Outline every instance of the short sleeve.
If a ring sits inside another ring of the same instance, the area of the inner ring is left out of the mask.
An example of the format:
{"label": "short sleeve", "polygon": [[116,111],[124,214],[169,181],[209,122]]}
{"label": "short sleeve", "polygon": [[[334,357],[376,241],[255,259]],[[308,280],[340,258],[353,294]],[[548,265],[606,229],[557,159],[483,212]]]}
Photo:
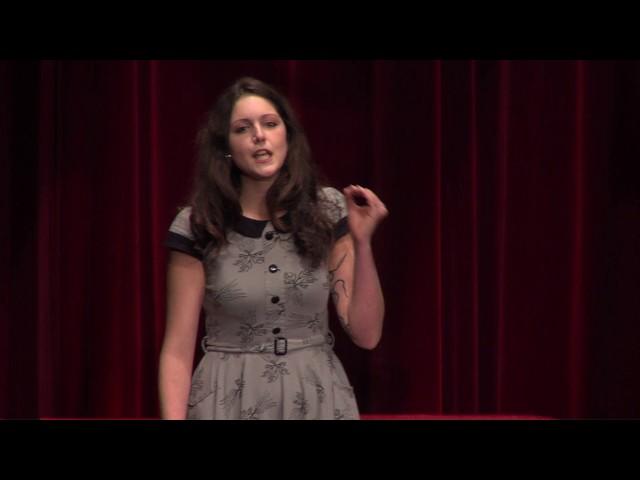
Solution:
{"label": "short sleeve", "polygon": [[320,193],[320,202],[327,216],[334,226],[334,235],[336,239],[340,238],[349,232],[346,201],[344,195],[339,191],[332,187],[324,187]]}
{"label": "short sleeve", "polygon": [[198,259],[202,260],[202,253],[196,246],[190,223],[191,207],[185,207],[177,214],[170,226],[165,240],[164,245],[170,249],[182,252],[192,256]]}

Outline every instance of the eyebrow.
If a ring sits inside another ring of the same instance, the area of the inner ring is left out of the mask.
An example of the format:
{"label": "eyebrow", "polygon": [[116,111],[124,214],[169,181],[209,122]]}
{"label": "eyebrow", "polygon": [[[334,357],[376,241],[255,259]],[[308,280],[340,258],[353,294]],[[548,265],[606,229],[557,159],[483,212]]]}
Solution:
{"label": "eyebrow", "polygon": [[[264,114],[259,117],[261,119],[271,116],[278,117],[276,118],[281,119],[281,118],[275,111],[274,113],[270,113]],[[233,120],[232,119],[231,124],[233,124],[237,122],[251,122],[251,119],[247,118],[238,118],[240,119]]]}

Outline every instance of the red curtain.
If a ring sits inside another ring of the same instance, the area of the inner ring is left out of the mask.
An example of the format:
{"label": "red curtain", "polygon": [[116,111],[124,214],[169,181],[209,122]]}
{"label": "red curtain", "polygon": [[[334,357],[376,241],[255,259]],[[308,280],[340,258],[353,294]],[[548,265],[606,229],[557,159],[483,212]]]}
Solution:
{"label": "red curtain", "polygon": [[373,242],[387,304],[383,340],[371,353],[351,345],[332,318],[338,352],[353,383],[363,413],[492,414],[567,417],[640,417],[640,146],[640,62],[628,61],[61,61],[0,61],[1,309],[0,330],[0,417],[157,417],[157,362],[164,326],[165,250],[161,243],[178,206],[187,200],[193,169],[194,133],[220,90],[241,75],[252,75],[278,86],[290,98],[306,128],[316,160],[335,187],[358,183],[376,191],[391,211]]}

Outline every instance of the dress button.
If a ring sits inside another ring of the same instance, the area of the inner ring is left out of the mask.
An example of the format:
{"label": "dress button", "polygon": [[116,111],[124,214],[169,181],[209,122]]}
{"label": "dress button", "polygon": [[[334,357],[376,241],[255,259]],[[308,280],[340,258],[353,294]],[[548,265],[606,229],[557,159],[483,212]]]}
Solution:
{"label": "dress button", "polygon": [[271,302],[275,304],[279,302],[279,300],[280,300],[278,296],[274,296],[271,298]]}
{"label": "dress button", "polygon": [[269,231],[271,232],[267,232],[265,236],[266,240],[272,240],[274,235],[273,232]]}
{"label": "dress button", "polygon": [[276,265],[273,264],[269,266],[269,271],[272,273],[276,273],[279,269]]}
{"label": "dress button", "polygon": [[272,332],[273,334],[277,334],[280,333],[281,329],[277,327],[273,329]]}

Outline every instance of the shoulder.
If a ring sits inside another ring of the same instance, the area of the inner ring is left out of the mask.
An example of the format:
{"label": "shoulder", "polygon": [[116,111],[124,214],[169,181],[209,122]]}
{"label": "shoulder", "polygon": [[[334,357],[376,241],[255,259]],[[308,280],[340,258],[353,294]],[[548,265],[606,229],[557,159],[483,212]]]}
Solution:
{"label": "shoulder", "polygon": [[192,210],[193,209],[189,206],[185,207],[182,207],[174,218],[169,229],[172,232],[183,236],[188,238],[193,239],[193,235],[191,231],[191,223],[190,219]]}
{"label": "shoulder", "polygon": [[175,216],[167,233],[164,244],[168,248],[188,254],[202,261],[202,250],[196,245],[194,236],[191,229],[191,221],[190,219],[192,210],[191,207],[185,207],[180,209],[176,216]]}
{"label": "shoulder", "polygon": [[321,201],[339,201],[340,199],[344,200],[344,195],[337,189],[333,187],[329,186],[323,186],[318,191],[318,196]]}
{"label": "shoulder", "polygon": [[346,205],[346,201],[344,196],[338,189],[328,186],[319,189],[318,194],[318,200],[321,207],[333,222],[336,222],[346,216],[347,212]]}

